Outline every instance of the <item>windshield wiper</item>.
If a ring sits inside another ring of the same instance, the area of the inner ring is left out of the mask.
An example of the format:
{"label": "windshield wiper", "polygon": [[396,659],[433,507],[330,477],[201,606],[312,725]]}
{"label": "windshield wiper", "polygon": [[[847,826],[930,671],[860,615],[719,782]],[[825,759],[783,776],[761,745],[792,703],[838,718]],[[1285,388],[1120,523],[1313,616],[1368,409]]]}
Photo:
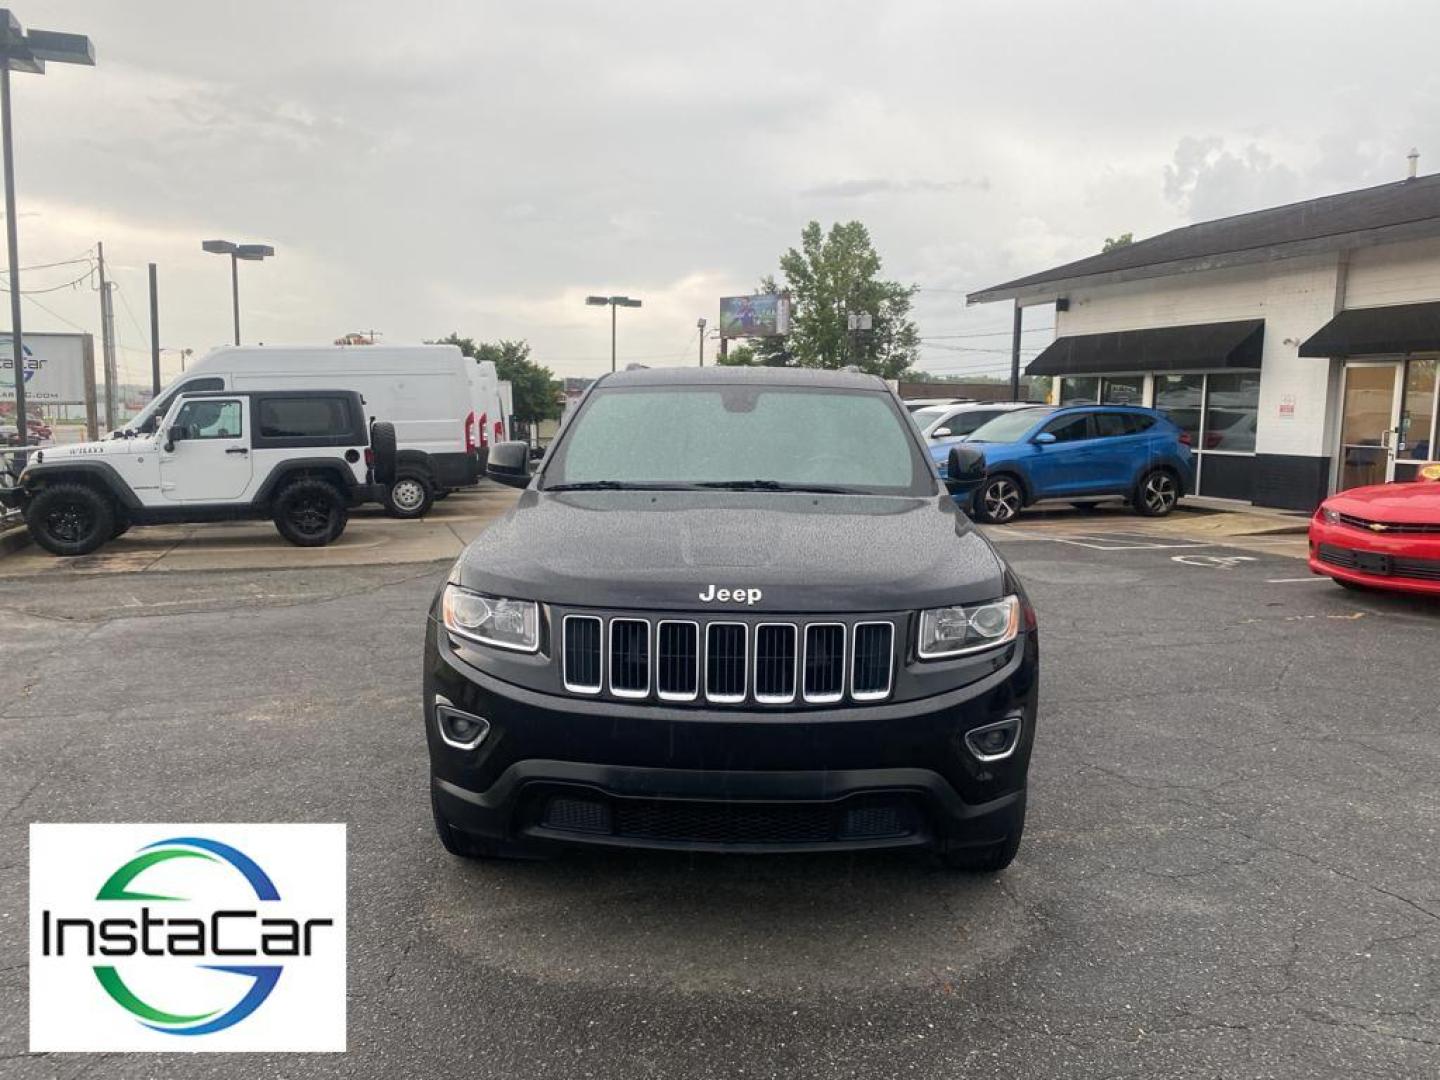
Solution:
{"label": "windshield wiper", "polygon": [[631,482],[612,480],[598,480],[596,481],[550,484],[541,489],[550,492],[581,491],[632,490],[669,490],[682,489],[689,485],[679,485],[655,482]]}
{"label": "windshield wiper", "polygon": [[834,486],[807,484],[795,484],[767,479],[698,482],[691,486],[698,488],[741,491],[765,491],[844,494],[854,494],[853,489]]}

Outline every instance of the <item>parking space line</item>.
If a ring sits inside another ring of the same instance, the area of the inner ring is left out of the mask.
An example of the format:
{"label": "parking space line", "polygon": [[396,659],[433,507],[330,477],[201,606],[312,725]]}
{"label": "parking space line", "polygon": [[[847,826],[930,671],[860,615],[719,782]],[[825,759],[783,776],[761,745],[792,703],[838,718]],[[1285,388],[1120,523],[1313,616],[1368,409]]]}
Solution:
{"label": "parking space line", "polygon": [[[1077,534],[1047,537],[1055,542],[1104,551],[1148,550],[1201,548],[1214,546],[1212,542],[1181,538],[1166,539],[1136,533],[1126,534]],[[1113,543],[1114,539],[1122,542]]]}
{"label": "parking space line", "polygon": [[1328,577],[1312,575],[1307,577],[1267,579],[1266,583],[1276,584],[1281,583],[1324,583],[1330,581]]}

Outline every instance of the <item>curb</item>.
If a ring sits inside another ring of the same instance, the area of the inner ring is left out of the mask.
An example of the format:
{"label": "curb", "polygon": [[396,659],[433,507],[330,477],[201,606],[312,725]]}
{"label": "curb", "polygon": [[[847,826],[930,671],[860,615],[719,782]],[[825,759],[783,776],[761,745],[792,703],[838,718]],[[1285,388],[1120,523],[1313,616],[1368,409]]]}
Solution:
{"label": "curb", "polygon": [[26,525],[21,524],[15,527],[0,529],[0,555],[10,554],[27,546],[32,542]]}

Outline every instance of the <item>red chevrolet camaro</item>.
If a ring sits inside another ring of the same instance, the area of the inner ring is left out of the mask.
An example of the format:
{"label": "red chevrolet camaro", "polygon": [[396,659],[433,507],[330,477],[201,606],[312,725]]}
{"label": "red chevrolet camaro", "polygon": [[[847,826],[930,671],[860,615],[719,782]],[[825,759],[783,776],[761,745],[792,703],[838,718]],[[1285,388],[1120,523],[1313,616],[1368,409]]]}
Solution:
{"label": "red chevrolet camaro", "polygon": [[1309,529],[1309,566],[1313,573],[1329,576],[1342,586],[1392,590],[1440,597],[1440,462],[1423,467],[1416,481],[1360,487],[1338,493],[1325,500],[1312,519]]}

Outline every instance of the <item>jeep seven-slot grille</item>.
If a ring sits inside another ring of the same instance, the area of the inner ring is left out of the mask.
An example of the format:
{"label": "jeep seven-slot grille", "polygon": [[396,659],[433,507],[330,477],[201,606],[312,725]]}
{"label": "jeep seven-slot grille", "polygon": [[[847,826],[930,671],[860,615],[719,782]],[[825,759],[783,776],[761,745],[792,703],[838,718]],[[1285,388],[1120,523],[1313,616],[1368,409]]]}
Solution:
{"label": "jeep seven-slot grille", "polygon": [[893,690],[895,635],[892,621],[743,622],[718,619],[709,622],[623,615],[609,616],[566,614],[562,620],[562,668],[564,688],[574,693],[597,694],[604,692],[618,698],[733,705],[748,703],[767,706],[835,704],[847,700],[863,702],[887,699]]}

